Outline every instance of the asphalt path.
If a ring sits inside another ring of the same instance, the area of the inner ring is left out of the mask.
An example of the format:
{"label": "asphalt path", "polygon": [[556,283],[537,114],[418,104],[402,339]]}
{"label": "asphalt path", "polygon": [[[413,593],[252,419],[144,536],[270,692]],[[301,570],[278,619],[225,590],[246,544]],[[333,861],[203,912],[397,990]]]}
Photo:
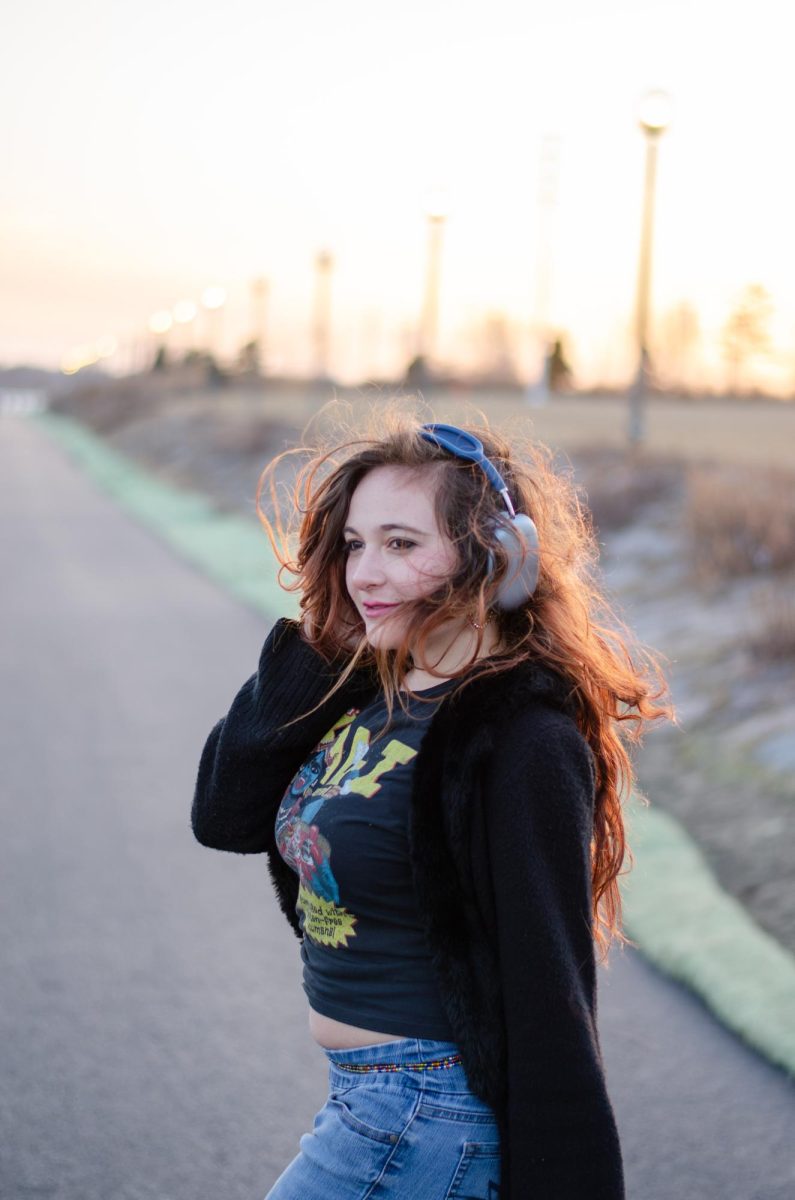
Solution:
{"label": "asphalt path", "polygon": [[[255,666],[267,629],[262,617],[233,600],[126,515],[78,471],[35,422],[9,415],[0,419],[0,606],[2,833],[0,840],[0,1196],[5,1200],[262,1200],[325,1098],[325,1059],[308,1034],[297,941],[276,905],[263,857],[212,852],[193,840],[189,815],[198,758],[206,735]],[[610,1093],[620,1128],[630,1200],[790,1200],[795,1193],[795,1089],[790,1081],[720,1026],[697,998],[660,975],[632,949],[613,953],[609,970],[600,969],[600,1027]]]}

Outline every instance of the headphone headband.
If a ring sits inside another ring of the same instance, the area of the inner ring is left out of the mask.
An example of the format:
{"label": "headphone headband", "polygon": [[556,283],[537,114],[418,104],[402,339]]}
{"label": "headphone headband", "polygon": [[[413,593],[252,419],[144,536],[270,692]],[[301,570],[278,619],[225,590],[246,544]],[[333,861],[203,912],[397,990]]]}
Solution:
{"label": "headphone headband", "polygon": [[492,486],[500,493],[511,516],[515,515],[514,507],[510,499],[507,486],[500,473],[485,453],[482,442],[472,434],[455,426],[441,423],[428,423],[421,426],[420,434],[423,438],[458,457],[470,460],[482,468]]}

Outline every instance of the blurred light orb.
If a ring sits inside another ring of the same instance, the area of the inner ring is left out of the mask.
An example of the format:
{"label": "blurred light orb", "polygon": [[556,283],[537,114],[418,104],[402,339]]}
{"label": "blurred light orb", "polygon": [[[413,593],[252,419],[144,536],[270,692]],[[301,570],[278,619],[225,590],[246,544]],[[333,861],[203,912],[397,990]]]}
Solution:
{"label": "blurred light orb", "polygon": [[203,290],[201,300],[202,305],[207,309],[216,309],[222,307],[226,300],[226,291],[221,285],[210,285]]}
{"label": "blurred light orb", "polygon": [[638,120],[643,131],[650,135],[660,134],[669,126],[673,113],[673,106],[671,97],[668,93],[660,89],[653,89],[644,94],[638,105]]}
{"label": "blurred light orb", "polygon": [[171,312],[167,310],[159,310],[152,314],[149,320],[148,325],[150,332],[157,334],[167,333],[171,328],[173,323]]}
{"label": "blurred light orb", "polygon": [[196,316],[199,308],[193,300],[180,300],[174,306],[173,311],[173,315],[175,322],[183,324],[192,321]]}
{"label": "blurred light orb", "polygon": [[100,338],[96,344],[96,350],[98,357],[103,358],[112,356],[116,351],[118,347],[117,339],[114,336],[111,335]]}

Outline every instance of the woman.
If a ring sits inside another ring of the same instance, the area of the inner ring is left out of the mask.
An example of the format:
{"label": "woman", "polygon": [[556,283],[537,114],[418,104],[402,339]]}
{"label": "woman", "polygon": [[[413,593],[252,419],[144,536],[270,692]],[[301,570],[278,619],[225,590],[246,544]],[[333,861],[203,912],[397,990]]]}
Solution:
{"label": "woman", "polygon": [[631,721],[636,742],[644,722],[672,712],[653,703],[665,689],[656,661],[637,648],[633,662],[628,631],[613,618],[591,570],[598,554],[592,529],[570,480],[554,471],[548,451],[529,443],[522,455],[494,432],[427,424],[401,412],[377,415],[378,429],[316,454],[298,477],[293,504],[301,520],[294,561],[276,505],[275,526],[259,505],[267,468],[257,493],[257,509],[279,559],[300,592],[301,621],[279,619],[264,644],[258,667],[208,737],[200,762],[192,813],[194,835],[207,846],[244,853],[265,852],[279,904],[301,942],[310,1031],[329,1060],[329,1098],[265,1200],[351,1200],[395,1195],[422,1200],[475,1197],[509,1200],[620,1200],[624,1193],[620,1144],[606,1085],[596,1022],[595,950],[623,937],[617,877],[626,852],[618,784],[633,780],[618,724]]}

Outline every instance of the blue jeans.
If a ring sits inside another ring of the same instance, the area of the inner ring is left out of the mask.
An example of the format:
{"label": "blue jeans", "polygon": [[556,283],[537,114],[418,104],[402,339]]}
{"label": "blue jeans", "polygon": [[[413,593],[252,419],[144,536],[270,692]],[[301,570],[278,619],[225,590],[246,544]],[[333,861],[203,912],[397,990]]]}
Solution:
{"label": "blue jeans", "polygon": [[[411,1038],[373,1044],[348,1050],[323,1049],[329,1061],[329,1096],[315,1117],[312,1132],[300,1136],[300,1151],[276,1181],[264,1200],[380,1200],[384,1197],[422,1200],[499,1200],[500,1140],[495,1111],[471,1091],[461,1062],[438,1069],[419,1069],[412,1064],[438,1060],[457,1053],[458,1047],[451,1042]],[[393,1069],[382,1071],[373,1069],[383,1064]]]}

